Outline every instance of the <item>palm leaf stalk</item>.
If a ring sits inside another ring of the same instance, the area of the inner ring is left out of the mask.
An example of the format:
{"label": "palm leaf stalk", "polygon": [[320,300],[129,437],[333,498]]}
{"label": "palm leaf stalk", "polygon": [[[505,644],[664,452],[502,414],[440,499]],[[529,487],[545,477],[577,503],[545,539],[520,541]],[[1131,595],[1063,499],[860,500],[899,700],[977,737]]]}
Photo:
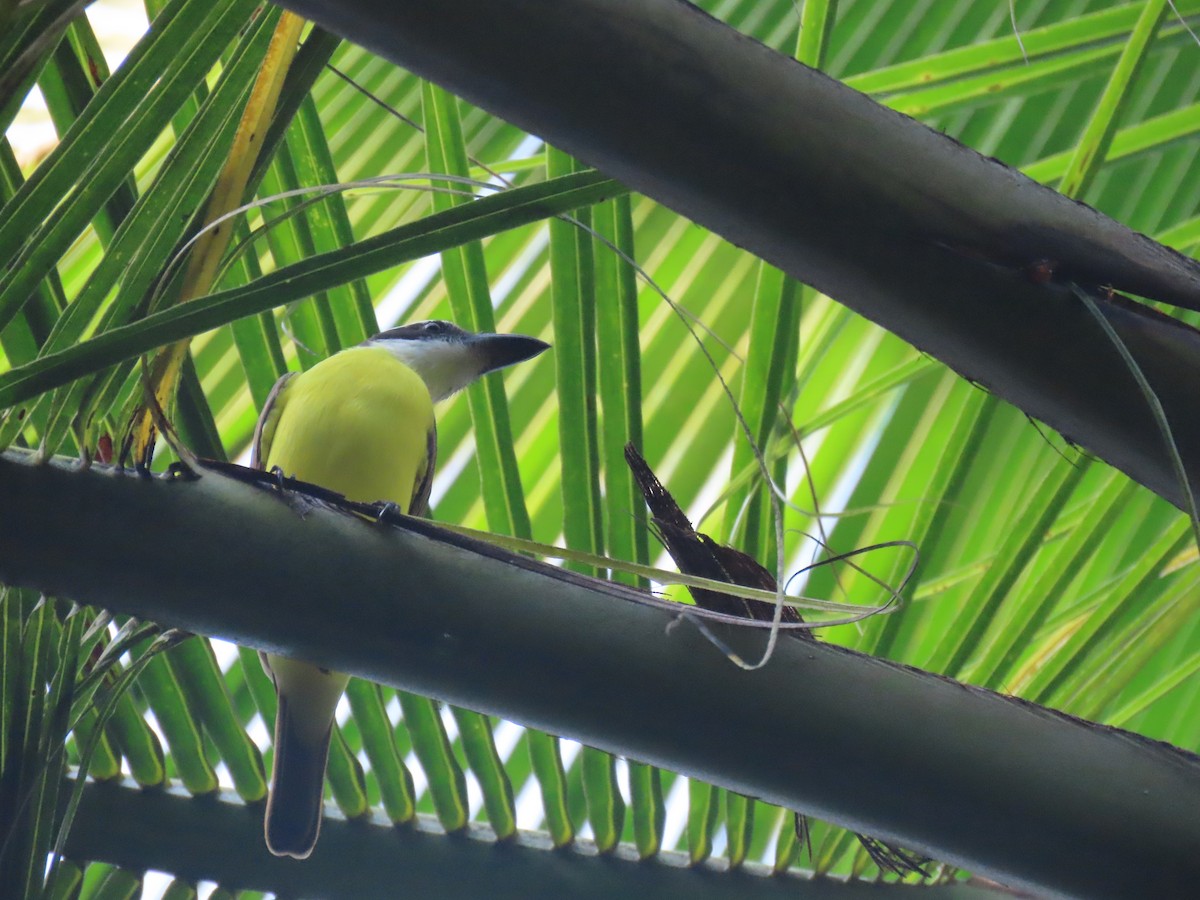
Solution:
{"label": "palm leaf stalk", "polygon": [[[396,528],[344,512],[285,487],[282,494],[212,472],[135,479],[116,470],[75,471],[69,464],[36,465],[29,456],[9,450],[0,466],[0,490],[11,500],[0,513],[0,579],[265,650],[287,653],[400,688],[520,722],[828,819],[1016,886],[1097,896],[1148,889],[1161,895],[1179,894],[1198,877],[1196,808],[1200,800],[1200,760],[1184,751],[902,666],[812,641],[781,641],[770,666],[749,673],[736,668],[695,628],[636,589],[571,573],[406,519]],[[82,548],[65,561],[47,549],[115,515],[130,526],[125,541],[114,547]],[[764,638],[759,629],[709,625],[731,649],[751,659]],[[152,533],[187,534],[187,552],[146,559],[139,549]],[[527,685],[547,670],[568,673],[532,692]],[[256,603],[244,602],[244,572],[255,572]],[[334,611],[323,599],[336,593],[351,599]],[[421,591],[396,591],[396,584],[420,585]]]}

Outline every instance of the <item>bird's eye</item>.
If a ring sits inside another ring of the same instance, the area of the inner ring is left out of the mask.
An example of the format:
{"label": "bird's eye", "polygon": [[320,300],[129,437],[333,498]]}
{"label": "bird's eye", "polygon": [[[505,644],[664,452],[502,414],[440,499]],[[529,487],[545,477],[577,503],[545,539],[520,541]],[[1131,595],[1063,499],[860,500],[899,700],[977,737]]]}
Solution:
{"label": "bird's eye", "polygon": [[423,330],[428,333],[438,333],[444,330],[444,322],[434,320],[424,323]]}

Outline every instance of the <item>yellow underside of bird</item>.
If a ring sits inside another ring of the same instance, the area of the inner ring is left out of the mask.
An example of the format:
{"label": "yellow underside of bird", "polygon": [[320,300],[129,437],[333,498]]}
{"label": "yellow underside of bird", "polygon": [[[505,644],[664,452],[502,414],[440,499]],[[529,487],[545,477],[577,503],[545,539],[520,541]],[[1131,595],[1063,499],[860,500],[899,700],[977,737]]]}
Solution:
{"label": "yellow underside of bird", "polygon": [[341,352],[289,380],[277,401],[273,434],[264,435],[262,454],[267,471],[277,467],[285,474],[341,493],[351,500],[363,502],[391,501],[408,513],[414,490],[434,461],[428,458],[429,434],[435,426],[433,405],[423,379],[383,348],[362,347]]}
{"label": "yellow underside of bird", "polygon": [[[392,501],[403,511],[424,514],[424,509],[410,510],[416,490],[435,464],[436,442],[430,439],[436,425],[430,393],[420,376],[385,349],[361,347],[343,351],[282,383],[272,405],[265,410],[258,455],[264,467],[341,493],[351,500],[363,502]],[[267,845],[274,854],[306,858],[314,847],[319,829],[325,770],[332,720],[349,676],[302,661],[272,654],[264,657],[279,694],[275,733],[275,758],[266,827]]]}

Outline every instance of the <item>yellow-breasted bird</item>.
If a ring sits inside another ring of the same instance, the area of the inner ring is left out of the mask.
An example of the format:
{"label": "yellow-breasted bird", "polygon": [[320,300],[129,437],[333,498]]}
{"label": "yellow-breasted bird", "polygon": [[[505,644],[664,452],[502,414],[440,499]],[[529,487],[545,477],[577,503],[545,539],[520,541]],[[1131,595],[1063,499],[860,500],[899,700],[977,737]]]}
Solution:
{"label": "yellow-breasted bird", "polygon": [[[524,335],[473,334],[445,321],[426,321],[388,330],[326,359],[305,372],[286,374],[277,381],[260,415],[254,438],[252,465],[325,487],[360,502],[389,501],[410,515],[425,515],[436,462],[437,439],[433,405],[487,373],[538,355],[550,345]],[[279,700],[274,733],[275,756],[265,820],[266,847],[277,856],[307,857],[315,846],[321,822],[325,771],[334,713],[349,676],[276,654],[261,654],[263,665],[275,684]]]}

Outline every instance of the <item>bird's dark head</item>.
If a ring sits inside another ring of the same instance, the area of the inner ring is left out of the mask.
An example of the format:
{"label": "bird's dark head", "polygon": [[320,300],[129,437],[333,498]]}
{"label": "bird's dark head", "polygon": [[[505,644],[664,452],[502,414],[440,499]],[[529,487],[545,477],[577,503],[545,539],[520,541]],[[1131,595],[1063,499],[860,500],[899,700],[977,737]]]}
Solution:
{"label": "bird's dark head", "polygon": [[536,338],[514,334],[476,333],[469,332],[448,321],[432,320],[413,323],[384,331],[370,338],[367,344],[384,348],[415,371],[425,382],[435,402],[465,387],[484,374],[531,358],[546,350],[550,345]]}

